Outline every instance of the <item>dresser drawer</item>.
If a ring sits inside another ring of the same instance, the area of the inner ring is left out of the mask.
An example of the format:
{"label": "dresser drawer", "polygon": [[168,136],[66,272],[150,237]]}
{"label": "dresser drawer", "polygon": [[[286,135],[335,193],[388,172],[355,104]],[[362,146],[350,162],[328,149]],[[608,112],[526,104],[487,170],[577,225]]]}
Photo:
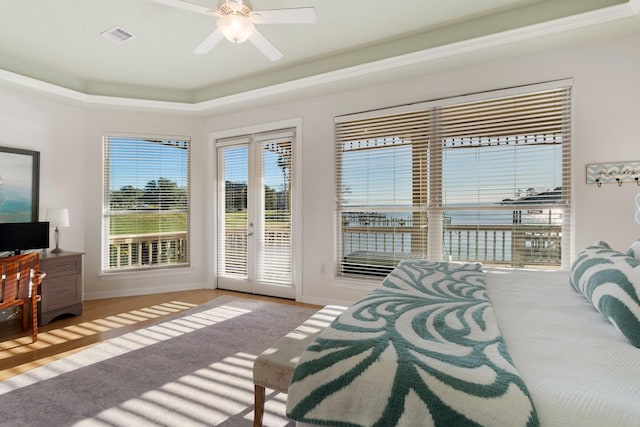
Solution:
{"label": "dresser drawer", "polygon": [[81,271],[81,259],[78,255],[77,257],[55,258],[51,258],[49,259],[45,258],[40,261],[40,270],[46,273],[46,278],[48,279],[75,274],[79,274]]}
{"label": "dresser drawer", "polygon": [[46,311],[55,310],[63,307],[81,302],[81,297],[80,292],[81,286],[80,281],[81,279],[79,275],[52,278],[47,277],[41,289],[43,309]]}

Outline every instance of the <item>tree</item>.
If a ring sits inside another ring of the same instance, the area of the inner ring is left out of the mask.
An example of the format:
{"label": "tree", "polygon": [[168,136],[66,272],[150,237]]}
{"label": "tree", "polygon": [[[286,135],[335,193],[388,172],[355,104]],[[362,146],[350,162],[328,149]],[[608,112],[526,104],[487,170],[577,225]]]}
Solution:
{"label": "tree", "polygon": [[158,180],[152,180],[147,183],[140,198],[145,207],[150,208],[158,208],[162,210],[180,209],[186,207],[187,201],[187,197],[186,190],[178,188],[177,183],[172,181],[169,179],[160,177]]}
{"label": "tree", "polygon": [[289,190],[290,174],[291,160],[290,151],[286,154],[282,155],[278,157],[277,164],[279,168],[281,168],[283,176],[283,188],[277,203],[278,208],[289,210]]}
{"label": "tree", "polygon": [[246,183],[242,182],[225,181],[225,207],[227,212],[244,211],[247,207],[247,187]]}
{"label": "tree", "polygon": [[264,192],[264,198],[265,210],[269,211],[271,210],[275,210],[277,207],[277,194],[276,190],[270,187],[265,185]]}
{"label": "tree", "polygon": [[135,188],[132,186],[129,185],[121,187],[119,190],[112,190],[110,193],[110,207],[113,209],[134,209],[139,207],[139,199],[142,195],[144,193],[143,190]]}

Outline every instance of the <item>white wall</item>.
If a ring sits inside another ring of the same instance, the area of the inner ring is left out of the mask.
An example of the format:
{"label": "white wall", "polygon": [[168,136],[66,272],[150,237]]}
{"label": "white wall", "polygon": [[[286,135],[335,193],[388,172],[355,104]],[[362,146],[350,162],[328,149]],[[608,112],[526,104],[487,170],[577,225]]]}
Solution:
{"label": "white wall", "polygon": [[[65,207],[69,208],[70,228],[60,228],[60,247],[72,250],[82,250],[84,246],[84,226],[85,218],[83,197],[85,189],[84,182],[85,173],[83,136],[86,116],[84,110],[30,94],[26,92],[0,88],[0,146],[27,149],[40,152],[40,220],[44,220],[46,208]],[[55,245],[52,231],[50,240],[53,247]]]}
{"label": "white wall", "polygon": [[[64,250],[84,252],[84,295],[86,299],[209,287],[207,246],[202,230],[207,229],[204,221],[206,174],[206,136],[202,130],[203,119],[178,115],[131,113],[91,109],[83,105],[71,105],[13,88],[0,87],[0,145],[40,151],[40,218],[43,220],[46,207],[68,207],[71,227],[60,229],[60,245]],[[184,135],[192,137],[192,223],[191,267],[188,272],[181,271],[131,275],[120,275],[109,280],[100,276],[102,201],[102,134],[109,131],[169,135]],[[55,243],[51,235],[51,247]]]}
{"label": "white wall", "polygon": [[[202,119],[182,115],[130,112],[115,112],[94,110],[87,112],[85,123],[85,163],[87,171],[85,178],[85,208],[87,213],[85,223],[86,232],[85,247],[85,296],[89,298],[100,298],[114,296],[165,292],[177,290],[208,288],[208,245],[204,245],[207,226],[203,215],[206,208],[205,197],[207,163],[206,162],[206,136],[202,131]],[[111,132],[167,136],[174,135],[191,137],[192,148],[191,155],[192,168],[191,181],[191,250],[190,255],[191,267],[187,273],[184,269],[162,270],[148,272],[100,275],[101,265],[102,193],[103,153],[102,136]]]}
{"label": "white wall", "polygon": [[[615,248],[626,250],[634,239],[640,237],[640,226],[633,221],[635,195],[640,189],[634,184],[627,184],[620,188],[613,184],[600,187],[585,184],[585,165],[589,163],[640,160],[640,141],[636,140],[637,115],[640,110],[640,74],[639,35],[562,49],[525,57],[487,63],[407,80],[239,113],[208,118],[205,131],[211,132],[297,117],[303,118],[303,260],[303,301],[312,303],[349,302],[365,293],[372,285],[350,283],[332,278],[334,247],[334,129],[333,116],[377,108],[514,86],[570,78],[574,78],[573,139],[573,190],[575,197],[573,248],[578,250],[595,240],[604,239]],[[322,273],[324,265],[330,266],[329,273]]]}
{"label": "white wall", "polygon": [[[636,129],[640,107],[640,34],[509,59],[495,61],[418,78],[261,108],[236,114],[220,115],[204,119],[177,114],[114,112],[83,106],[73,106],[6,87],[0,87],[0,144],[41,151],[41,214],[46,207],[61,206],[70,208],[71,227],[62,230],[62,248],[85,252],[85,295],[91,298],[207,287],[210,280],[209,273],[214,257],[208,237],[211,231],[209,206],[213,190],[209,179],[215,172],[209,162],[212,147],[208,141],[208,133],[301,117],[303,121],[302,149],[303,195],[303,280],[303,300],[312,303],[349,302],[366,293],[372,284],[353,284],[334,279],[331,274],[334,254],[334,181],[333,116],[411,102],[565,78],[574,78],[573,141],[574,251],[600,238],[625,251],[633,239],[640,237],[640,226],[633,221],[633,200],[640,187],[630,184],[598,187],[585,184],[585,165],[589,163],[640,160],[640,146]],[[135,275],[106,280],[100,278],[101,189],[102,181],[102,135],[105,131],[188,135],[192,137],[192,267],[188,275]]]}

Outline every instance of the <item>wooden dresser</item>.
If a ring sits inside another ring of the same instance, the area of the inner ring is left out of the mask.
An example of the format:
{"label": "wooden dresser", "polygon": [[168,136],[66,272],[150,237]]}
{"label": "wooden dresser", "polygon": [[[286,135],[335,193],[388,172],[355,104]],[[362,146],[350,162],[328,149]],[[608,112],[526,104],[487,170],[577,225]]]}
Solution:
{"label": "wooden dresser", "polygon": [[83,293],[82,253],[65,251],[57,254],[49,253],[40,256],[40,271],[45,272],[46,276],[40,288],[42,299],[38,306],[38,324],[42,326],[47,324],[57,317],[64,314],[81,315],[83,308],[82,303]]}

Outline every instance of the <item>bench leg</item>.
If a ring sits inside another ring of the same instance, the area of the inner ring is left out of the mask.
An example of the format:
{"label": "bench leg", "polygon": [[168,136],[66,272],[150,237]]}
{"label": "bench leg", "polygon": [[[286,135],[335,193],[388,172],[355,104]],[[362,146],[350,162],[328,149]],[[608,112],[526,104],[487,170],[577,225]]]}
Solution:
{"label": "bench leg", "polygon": [[254,385],[254,420],[253,427],[261,427],[262,425],[264,411],[265,393],[265,387],[257,385]]}

